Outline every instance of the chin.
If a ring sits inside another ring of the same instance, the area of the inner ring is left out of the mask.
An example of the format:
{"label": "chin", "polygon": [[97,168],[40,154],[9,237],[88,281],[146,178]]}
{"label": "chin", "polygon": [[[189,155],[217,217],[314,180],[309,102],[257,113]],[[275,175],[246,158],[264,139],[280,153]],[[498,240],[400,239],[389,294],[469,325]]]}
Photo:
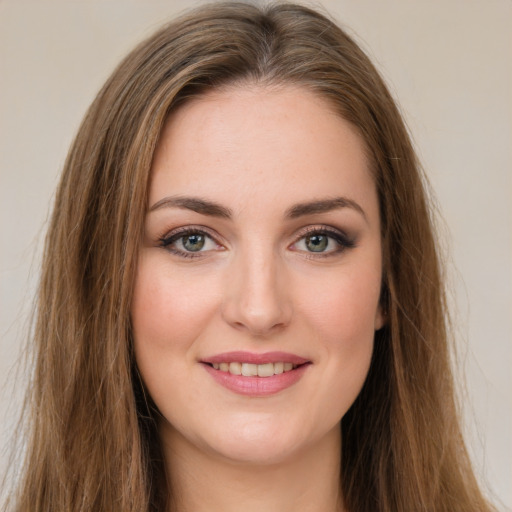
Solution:
{"label": "chin", "polygon": [[211,453],[234,464],[251,465],[275,465],[291,461],[310,446],[318,436],[309,435],[302,422],[283,424],[276,421],[275,416],[257,419],[248,419],[246,415],[240,422],[232,422],[230,426],[223,425],[222,427],[207,438],[202,439],[203,446]]}
{"label": "chin", "polygon": [[233,464],[240,465],[269,466],[281,464],[292,460],[296,454],[296,447],[287,442],[283,443],[276,443],[276,439],[270,439],[267,438],[258,440],[254,439],[249,441],[245,440],[224,440],[224,442],[210,448],[221,458]]}

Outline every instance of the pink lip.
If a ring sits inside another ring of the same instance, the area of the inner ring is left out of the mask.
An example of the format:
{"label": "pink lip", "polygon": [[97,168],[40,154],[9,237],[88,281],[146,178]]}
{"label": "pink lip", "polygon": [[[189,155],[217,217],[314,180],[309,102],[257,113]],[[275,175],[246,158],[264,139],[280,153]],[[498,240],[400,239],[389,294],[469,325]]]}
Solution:
{"label": "pink lip", "polygon": [[235,362],[255,364],[275,363],[277,362],[290,363],[300,365],[311,361],[297,355],[283,352],[268,352],[259,354],[242,351],[234,351],[232,352],[227,352],[203,359],[201,362],[208,363],[215,363],[219,364],[224,362],[226,363]]}
{"label": "pink lip", "polygon": [[[301,379],[307,369],[310,365],[310,361],[297,355],[281,352],[271,352],[260,354],[241,352],[231,352],[217,355],[201,361],[205,369],[212,377],[215,381],[229,390],[242,395],[256,397],[264,397],[278,393],[290,387]],[[226,363],[235,362],[255,364],[260,364],[280,362],[288,362],[299,366],[292,370],[276,375],[269,377],[247,377],[239,375],[234,375],[230,373],[215,369],[211,365],[213,362],[219,364],[223,362]]]}

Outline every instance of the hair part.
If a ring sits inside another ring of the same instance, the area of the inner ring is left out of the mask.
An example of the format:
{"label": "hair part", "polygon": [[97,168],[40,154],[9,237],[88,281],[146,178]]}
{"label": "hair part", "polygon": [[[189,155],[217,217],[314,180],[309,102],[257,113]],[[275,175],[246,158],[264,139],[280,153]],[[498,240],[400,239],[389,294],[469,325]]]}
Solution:
{"label": "hair part", "polygon": [[170,499],[156,430],[154,408],[138,376],[132,351],[130,305],[145,212],[152,159],[164,122],[178,106],[216,88],[253,85],[306,87],[324,99],[359,132],[366,144],[379,199],[382,228],[384,271],[381,302],[388,322],[376,335],[371,369],[362,391],[342,421],[342,472],[340,485],[347,509],[355,512],[478,511],[491,510],[478,489],[462,439],[455,405],[446,329],[446,309],[441,271],[423,177],[400,113],[379,74],[357,44],[328,18],[306,7],[283,3],[260,8],[246,3],[220,3],[202,6],[165,26],[129,54],[109,78],[88,111],[65,163],[46,240],[34,337],[37,359],[31,393],[31,436],[15,511],[163,511]]}

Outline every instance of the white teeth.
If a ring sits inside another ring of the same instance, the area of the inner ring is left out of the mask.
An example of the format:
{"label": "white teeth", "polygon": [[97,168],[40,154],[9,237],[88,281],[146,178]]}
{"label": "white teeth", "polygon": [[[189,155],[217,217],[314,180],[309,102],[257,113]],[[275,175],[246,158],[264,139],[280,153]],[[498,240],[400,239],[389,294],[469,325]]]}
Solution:
{"label": "white teeth", "polygon": [[278,362],[274,363],[257,364],[234,362],[224,362],[222,363],[212,363],[213,368],[224,372],[228,372],[234,375],[240,375],[248,377],[252,377],[256,376],[261,377],[269,377],[274,375],[278,375],[291,370],[298,366],[291,363]]}
{"label": "white teeth", "polygon": [[272,363],[267,363],[269,364],[265,364],[257,365],[257,375],[260,377],[268,377],[274,375],[274,364]]}
{"label": "white teeth", "polygon": [[254,364],[244,363],[242,363],[241,371],[243,376],[257,376],[258,374],[258,368],[257,370],[258,365]]}
{"label": "white teeth", "polygon": [[229,365],[229,372],[234,375],[241,375],[242,373],[242,367],[241,363],[235,362],[231,362]]}

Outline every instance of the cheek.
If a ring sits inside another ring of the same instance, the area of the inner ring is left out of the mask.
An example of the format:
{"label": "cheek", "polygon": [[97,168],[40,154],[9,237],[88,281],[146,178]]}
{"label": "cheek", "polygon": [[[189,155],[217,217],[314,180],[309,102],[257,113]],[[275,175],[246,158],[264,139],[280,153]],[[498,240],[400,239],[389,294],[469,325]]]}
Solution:
{"label": "cheek", "polygon": [[357,287],[333,291],[328,302],[324,304],[324,315],[317,320],[323,332],[324,350],[329,359],[329,366],[341,388],[346,390],[353,387],[358,390],[366,377],[373,349],[375,313],[378,306],[377,299],[369,301],[363,300],[362,295],[369,296],[365,294],[357,294]]}
{"label": "cheek", "polygon": [[314,385],[317,395],[316,403],[320,405],[318,413],[328,417],[333,421],[338,421],[345,414],[357,397],[367,376],[373,351],[376,318],[379,316],[380,272],[371,270],[363,273],[352,271],[331,274],[330,279],[322,283],[323,293],[303,295],[302,315],[306,320],[315,335],[320,359],[324,365],[322,374]]}
{"label": "cheek", "polygon": [[141,258],[136,278],[131,309],[131,316],[137,362],[141,365],[141,360],[169,356],[169,361],[173,360],[172,356],[179,352],[186,352],[197,338],[215,310],[216,284],[202,279],[185,279],[182,271],[170,270],[163,254],[150,254]]}
{"label": "cheek", "polygon": [[302,300],[302,313],[315,327],[320,337],[333,349],[357,349],[360,344],[366,340],[373,340],[374,332],[380,325],[380,310],[379,303],[381,274],[377,271],[358,272],[353,269],[332,274],[322,281],[317,282],[316,293],[304,293]]}

